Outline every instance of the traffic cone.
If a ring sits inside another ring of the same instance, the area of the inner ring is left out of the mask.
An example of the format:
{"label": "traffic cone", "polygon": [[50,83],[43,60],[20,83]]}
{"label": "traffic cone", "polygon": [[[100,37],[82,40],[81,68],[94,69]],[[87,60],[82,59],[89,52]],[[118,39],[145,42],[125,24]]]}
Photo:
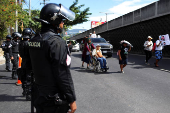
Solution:
{"label": "traffic cone", "polygon": [[19,59],[19,63],[18,68],[21,68],[21,64],[22,60],[20,56]]}
{"label": "traffic cone", "polygon": [[[22,83],[20,79],[19,78],[18,76],[18,81],[16,83],[17,87],[18,86],[22,85]],[[22,60],[20,56],[19,59],[18,69],[19,68],[21,68],[21,64]]]}

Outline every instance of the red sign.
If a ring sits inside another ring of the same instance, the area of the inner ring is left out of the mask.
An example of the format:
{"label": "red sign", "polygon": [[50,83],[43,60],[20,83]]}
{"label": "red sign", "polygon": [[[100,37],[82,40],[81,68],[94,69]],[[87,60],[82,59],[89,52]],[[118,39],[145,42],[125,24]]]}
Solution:
{"label": "red sign", "polygon": [[95,21],[91,21],[91,28],[93,28],[105,23],[106,22]]}

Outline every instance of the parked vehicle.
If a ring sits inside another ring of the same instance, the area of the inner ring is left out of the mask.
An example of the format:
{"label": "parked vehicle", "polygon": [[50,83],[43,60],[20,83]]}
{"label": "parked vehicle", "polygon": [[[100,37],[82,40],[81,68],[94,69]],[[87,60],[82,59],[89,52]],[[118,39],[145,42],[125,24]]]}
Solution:
{"label": "parked vehicle", "polygon": [[94,45],[95,46],[98,44],[100,44],[102,53],[103,55],[107,55],[108,57],[112,57],[113,51],[113,45],[108,42],[110,41],[107,41],[103,38],[90,38],[92,42]]}
{"label": "parked vehicle", "polygon": [[71,41],[72,45],[72,51],[80,52],[78,51],[80,51],[80,47],[78,42],[76,40],[66,40],[67,44],[67,46],[70,42]]}

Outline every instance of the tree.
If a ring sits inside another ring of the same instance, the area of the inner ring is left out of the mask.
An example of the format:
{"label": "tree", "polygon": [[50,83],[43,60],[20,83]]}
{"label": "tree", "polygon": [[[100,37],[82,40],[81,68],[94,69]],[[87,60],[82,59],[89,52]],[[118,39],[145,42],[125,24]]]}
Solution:
{"label": "tree", "polygon": [[[40,31],[41,25],[42,24],[31,19],[37,17],[40,15],[40,10],[31,10],[31,18],[29,15],[29,10],[28,9],[24,9],[21,13],[22,13],[22,17],[24,18],[20,18],[20,22],[19,27],[20,25],[20,31],[23,31],[21,30],[25,28],[31,28],[36,32]],[[23,28],[22,28],[22,24],[23,24]]]}
{"label": "tree", "polygon": [[81,11],[81,8],[85,6],[84,4],[80,5],[78,5],[78,0],[75,0],[71,6],[68,8],[72,11],[75,12],[76,16],[75,15],[75,20],[71,22],[71,21],[66,20],[64,26],[65,30],[69,30],[67,29],[74,25],[84,23],[82,22],[87,22],[89,17],[87,17],[93,13],[89,13],[90,9],[89,7],[84,9],[85,10]]}
{"label": "tree", "polygon": [[16,15],[15,11],[18,10],[16,11],[21,11],[21,5],[18,4],[17,6],[15,0],[3,0],[3,1],[1,0],[0,3],[0,37],[1,35],[0,39],[1,39],[7,35],[7,28],[10,27],[14,27],[15,23],[15,20],[19,18],[20,15],[18,14],[17,18]]}

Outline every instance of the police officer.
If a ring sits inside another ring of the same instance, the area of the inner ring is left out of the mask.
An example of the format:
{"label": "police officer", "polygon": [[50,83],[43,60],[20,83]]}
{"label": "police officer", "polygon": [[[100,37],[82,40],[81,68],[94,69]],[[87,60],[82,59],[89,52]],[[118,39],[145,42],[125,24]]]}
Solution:
{"label": "police officer", "polygon": [[28,42],[30,38],[34,35],[34,31],[29,28],[27,28],[23,30],[22,37],[23,40],[20,41],[19,48],[19,54],[22,59],[21,70],[20,74],[17,76],[21,78],[23,91],[23,96],[26,96],[26,100],[29,101],[31,100],[31,67],[30,63],[29,50]]}
{"label": "police officer", "polygon": [[17,32],[14,32],[12,35],[13,38],[12,43],[12,56],[11,60],[13,65],[12,72],[12,77],[13,79],[17,79],[17,74],[16,70],[18,69],[18,62],[19,56],[18,58],[19,50],[19,38],[21,38],[21,34]]}
{"label": "police officer", "polygon": [[12,51],[11,47],[12,49],[11,39],[12,39],[11,35],[7,35],[6,37],[6,41],[3,42],[1,46],[2,50],[4,51],[4,55],[6,60],[6,69],[7,71],[11,71],[10,68],[10,60],[12,56]]}
{"label": "police officer", "polygon": [[74,113],[77,107],[76,104],[76,99],[73,82],[69,68],[70,63],[66,62],[67,58],[71,58],[68,55],[68,49],[65,41],[58,35],[56,34],[61,33],[63,26],[63,19],[74,20],[75,16],[75,14],[71,11],[60,4],[51,3],[46,5],[42,8],[42,9],[40,13],[40,19],[34,19],[42,23],[41,32],[34,37],[34,38],[29,41],[30,53],[32,67],[35,79],[35,88],[37,89],[34,89],[36,95],[35,96],[34,102],[36,110],[36,113],[67,113],[70,106],[71,110],[69,113]]}

